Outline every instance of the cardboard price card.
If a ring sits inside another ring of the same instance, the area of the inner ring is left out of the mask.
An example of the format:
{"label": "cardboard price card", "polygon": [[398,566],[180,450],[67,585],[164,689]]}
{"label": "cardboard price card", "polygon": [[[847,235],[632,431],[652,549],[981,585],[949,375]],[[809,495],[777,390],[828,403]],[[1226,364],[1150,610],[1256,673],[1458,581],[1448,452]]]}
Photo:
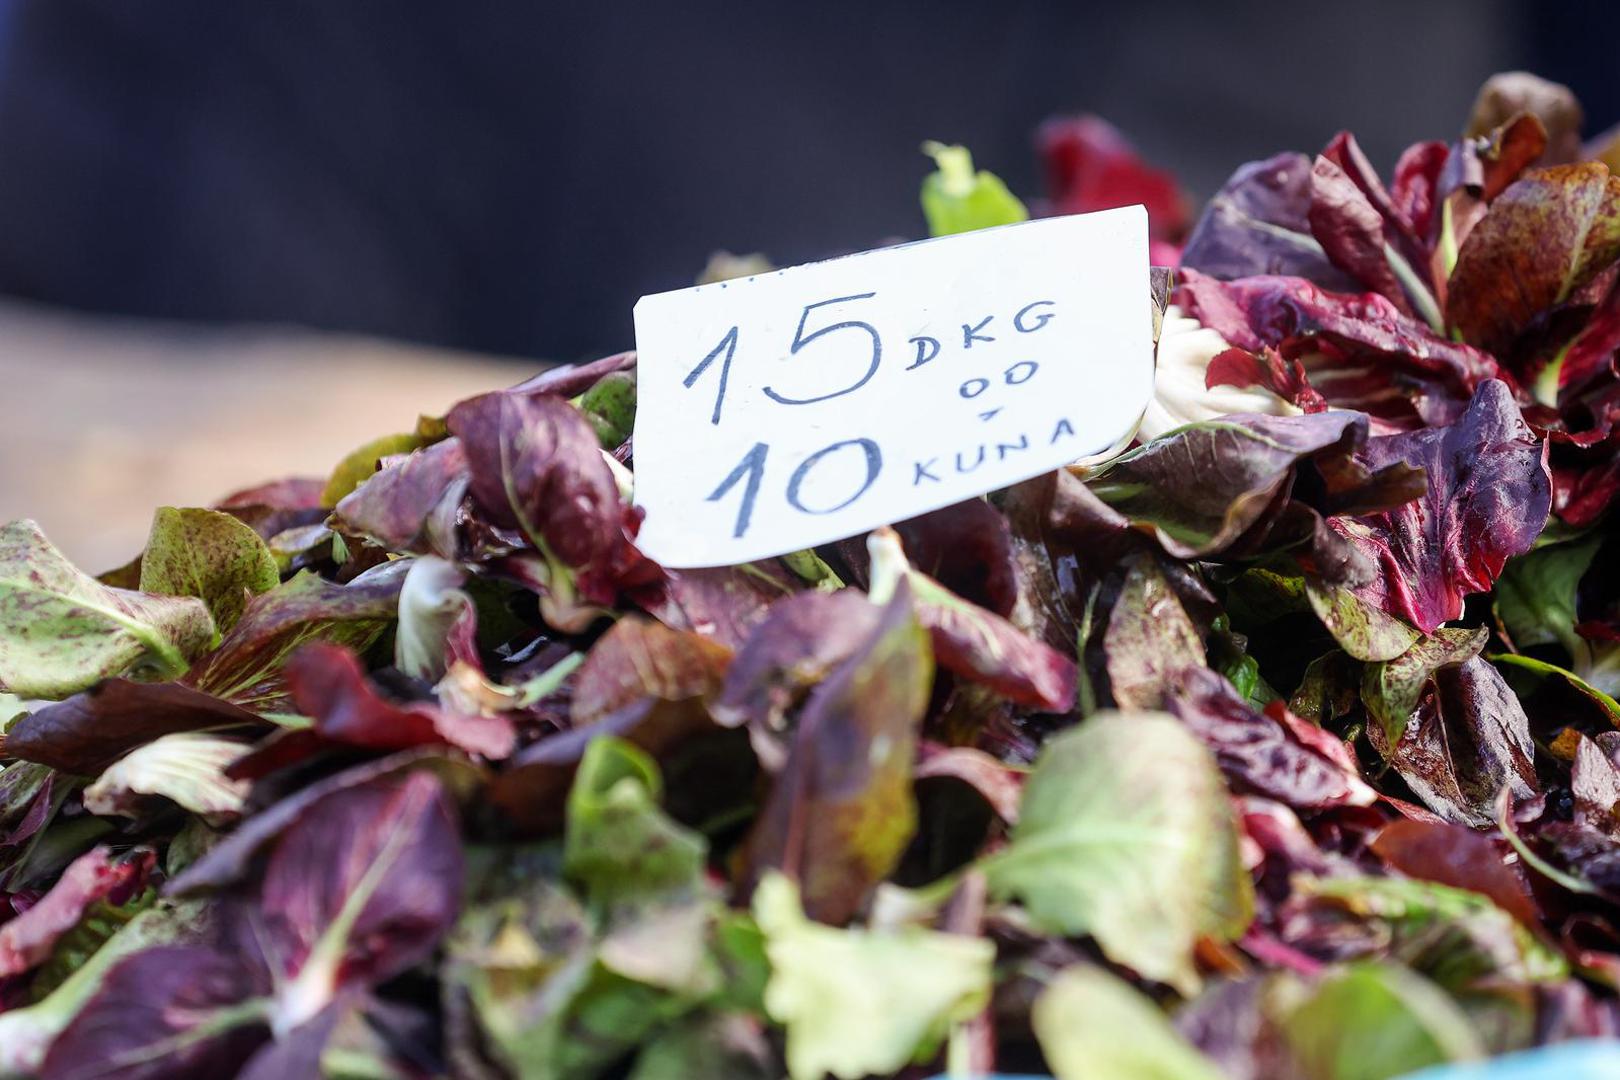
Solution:
{"label": "cardboard price card", "polygon": [[635,503],[646,511],[638,544],[650,557],[674,569],[736,564],[837,540],[995,490],[1107,449],[1134,430],[1153,389],[1152,315],[1143,285],[1148,276],[1146,211],[1138,207],[1041,220],[874,251],[742,279],[647,296],[637,303],[638,405],[634,431]]}

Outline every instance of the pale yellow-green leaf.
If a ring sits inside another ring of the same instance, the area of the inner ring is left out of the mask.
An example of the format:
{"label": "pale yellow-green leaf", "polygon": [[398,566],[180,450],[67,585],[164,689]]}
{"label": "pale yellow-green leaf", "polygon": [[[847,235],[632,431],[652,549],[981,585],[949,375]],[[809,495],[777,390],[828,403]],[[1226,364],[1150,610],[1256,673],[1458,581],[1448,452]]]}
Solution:
{"label": "pale yellow-green leaf", "polygon": [[1222,1074],[1179,1035],[1158,1005],[1116,976],[1099,967],[1079,965],[1061,971],[1035,1001],[1031,1020],[1044,1057],[1058,1080],[1221,1080]]}
{"label": "pale yellow-green leaf", "polygon": [[891,932],[835,929],[805,918],[794,885],[783,875],[771,873],[761,881],[754,898],[754,915],[764,933],[771,974],[764,993],[767,1013],[786,1028],[786,1057],[791,1080],[819,1080],[828,1073],[840,1080],[891,1074],[937,1049],[953,1024],[964,1022],[982,1010],[989,1000],[994,946],[987,940],[908,927]]}
{"label": "pale yellow-green leaf", "polygon": [[225,769],[249,749],[242,742],[203,732],[172,733],[136,748],[107,768],[83,793],[84,806],[96,815],[140,816],[139,796],[164,796],[192,813],[212,818],[240,814],[250,783],[226,777]]}

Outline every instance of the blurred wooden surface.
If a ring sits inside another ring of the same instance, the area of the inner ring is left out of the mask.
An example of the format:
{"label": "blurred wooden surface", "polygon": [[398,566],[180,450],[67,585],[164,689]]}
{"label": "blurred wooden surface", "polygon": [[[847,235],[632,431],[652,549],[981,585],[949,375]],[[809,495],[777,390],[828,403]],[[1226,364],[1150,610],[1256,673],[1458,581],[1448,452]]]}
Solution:
{"label": "blurred wooden surface", "polygon": [[438,414],[464,396],[518,382],[544,365],[280,327],[207,327],[85,316],[0,300],[0,521],[33,517],[64,552],[92,574],[122,563],[142,548],[153,510],[160,505],[205,505],[241,487],[288,475],[325,475],[344,454],[377,435],[411,429],[420,413]]}

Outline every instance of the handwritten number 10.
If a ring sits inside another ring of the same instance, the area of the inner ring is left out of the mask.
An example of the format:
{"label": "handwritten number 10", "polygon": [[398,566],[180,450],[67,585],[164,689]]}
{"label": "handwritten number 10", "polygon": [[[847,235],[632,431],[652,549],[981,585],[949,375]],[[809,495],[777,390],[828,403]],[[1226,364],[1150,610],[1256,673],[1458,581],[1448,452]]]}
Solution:
{"label": "handwritten number 10", "polygon": [[[853,438],[833,443],[810,455],[794,469],[786,487],[785,498],[795,509],[808,514],[830,514],[847,507],[866,493],[874,483],[882,469],[882,455],[878,444],[867,438]],[[821,461],[847,447],[856,447],[863,453],[866,475],[854,491],[835,505],[817,508],[805,505],[801,497],[801,487]],[[723,498],[740,482],[744,484],[741,502],[734,524],[733,538],[742,538],[749,527],[755,503],[762,483],[769,445],[759,441],[743,457],[738,464],[705,500],[715,502]]]}

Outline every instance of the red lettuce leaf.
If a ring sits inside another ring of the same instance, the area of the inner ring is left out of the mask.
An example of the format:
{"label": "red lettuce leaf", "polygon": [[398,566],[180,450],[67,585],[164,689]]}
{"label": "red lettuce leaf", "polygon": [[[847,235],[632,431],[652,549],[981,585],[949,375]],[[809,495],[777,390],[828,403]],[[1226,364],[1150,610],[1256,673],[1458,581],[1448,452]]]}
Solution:
{"label": "red lettuce leaf", "polygon": [[801,589],[804,583],[783,567],[778,559],[738,566],[664,571],[662,582],[652,587],[633,591],[629,596],[649,614],[673,629],[696,633],[734,649],[740,647],[773,603]]}
{"label": "red lettuce leaf", "polygon": [[1311,386],[1303,365],[1300,360],[1286,361],[1275,349],[1266,347],[1257,355],[1238,348],[1230,348],[1212,358],[1206,370],[1205,386],[1210,389],[1223,385],[1240,387],[1261,386],[1309,414],[1327,411],[1328,405],[1320,393]]}
{"label": "red lettuce leaf", "polygon": [[1173,679],[1164,706],[1186,724],[1213,752],[1222,771],[1235,789],[1279,800],[1296,809],[1321,809],[1334,806],[1371,804],[1377,795],[1361,778],[1348,752],[1336,738],[1297,718],[1256,712],[1220,674],[1203,667],[1188,667]]}
{"label": "red lettuce leaf", "polygon": [[235,885],[251,873],[264,849],[294,826],[320,814],[330,798],[348,790],[397,777],[416,770],[432,770],[449,790],[459,792],[471,787],[479,778],[475,770],[428,749],[416,749],[368,761],[313,782],[245,818],[239,825],[168,883],[166,895],[185,896]]}
{"label": "red lettuce leaf", "polygon": [[268,1011],[252,1004],[265,987],[260,976],[240,959],[204,946],[176,945],[151,948],[126,958],[110,971],[103,985],[52,1043],[39,1074],[46,1080],[77,1080],[82,1077],[115,1075],[122,1080],[184,1080],[232,1076],[270,1035]]}
{"label": "red lettuce leaf", "polygon": [[1175,245],[1185,235],[1190,219],[1187,201],[1171,174],[1146,166],[1135,150],[1119,131],[1097,116],[1052,118],[1041,125],[1035,137],[1043,163],[1053,214],[1081,213],[1144,203],[1148,213],[1151,239]]}
{"label": "red lettuce leaf", "polygon": [[[1405,315],[1417,315],[1385,251],[1391,240],[1386,234],[1386,221],[1363,188],[1331,157],[1324,155],[1317,158],[1312,171],[1312,200],[1309,216],[1313,234],[1322,245],[1329,259],[1356,279],[1363,288],[1382,295]],[[1380,183],[1376,190],[1382,198],[1383,209],[1394,212]]]}
{"label": "red lettuce leaf", "polygon": [[895,531],[885,528],[869,535],[873,598],[884,597],[895,582],[903,578],[910,586],[918,619],[929,632],[936,660],[941,668],[988,687],[1012,702],[1053,713],[1065,713],[1073,706],[1076,692],[1077,668],[1071,657],[1026,634],[1005,619],[954,594],[932,578],[911,567]]}
{"label": "red lettuce leaf", "polygon": [[561,398],[573,398],[585,392],[606,375],[635,369],[638,357],[634,351],[625,351],[582,364],[570,364],[553,367],[513,387],[511,393],[541,393],[554,395]]}
{"label": "red lettuce leaf", "polygon": [[1508,865],[1501,841],[1457,824],[1401,819],[1381,829],[1370,848],[1392,868],[1410,877],[1481,893],[1532,930],[1540,926],[1540,915],[1524,878]]}
{"label": "red lettuce leaf", "polygon": [[1516,799],[1532,796],[1538,788],[1533,762],[1534,745],[1524,709],[1492,664],[1478,657],[1437,670],[1397,743],[1388,741],[1380,725],[1368,726],[1369,739],[1425,805],[1446,820],[1481,827],[1493,820],[1497,795],[1506,788]]}
{"label": "red lettuce leaf", "polygon": [[1286,359],[1301,359],[1314,386],[1332,406],[1364,411],[1402,428],[1420,423],[1447,423],[1462,411],[1478,383],[1499,374],[1495,360],[1475,349],[1442,339],[1380,295],[1332,293],[1298,277],[1260,276],[1224,283],[1189,270],[1179,276],[1176,299],[1190,314],[1234,345],[1254,353],[1272,346]]}
{"label": "red lettuce leaf", "polygon": [[723,688],[712,709],[717,720],[726,726],[760,728],[778,733],[787,731],[787,714],[801,702],[806,694],[871,639],[883,611],[858,590],[848,589],[830,593],[804,592],[777,602],[738,652],[725,674]]}
{"label": "red lettuce leaf", "polygon": [[620,619],[592,648],[575,676],[572,700],[572,721],[577,728],[591,725],[616,712],[650,698],[672,701],[707,698],[717,692],[733,654],[729,648],[693,632],[676,630],[644,618],[629,616]]}
{"label": "red lettuce leaf", "polygon": [[461,714],[427,701],[390,701],[377,690],[352,652],[338,645],[315,643],[301,648],[287,664],[285,676],[293,702],[300,712],[313,718],[313,730],[323,741],[374,751],[389,752],[423,746],[449,746],[494,759],[504,758],[513,751],[516,736],[511,721],[503,716],[477,716]]}
{"label": "red lettuce leaf", "polygon": [[117,907],[143,890],[157,857],[151,849],[139,849],[115,858],[106,847],[97,847],[73,861],[42,899],[14,918],[0,926],[0,978],[16,975],[37,966],[49,958],[57,941],[77,925],[92,905],[103,899]]}
{"label": "red lettuce leaf", "polygon": [[129,751],[166,734],[231,727],[263,728],[264,722],[257,715],[222,699],[176,683],[138,683],[123,679],[111,679],[66,700],[47,705],[18,720],[0,740],[0,753],[83,776],[94,776]]}
{"label": "red lettuce leaf", "polygon": [[612,472],[602,459],[598,440],[588,421],[564,399],[549,393],[505,391],[485,394],[457,404],[446,418],[450,430],[461,442],[470,472],[471,493],[480,511],[497,524],[522,531],[569,567],[579,568],[612,560],[615,548],[624,542],[624,511]]}
{"label": "red lettuce leaf", "polygon": [[427,957],[454,920],[460,904],[463,871],[460,832],[443,785],[431,772],[416,770],[381,777],[330,793],[275,840],[255,897],[238,901],[235,911],[238,946],[263,961],[278,977],[278,1027],[290,1027],[316,1016],[342,987],[356,982],[371,986],[406,971]]}
{"label": "red lettuce leaf", "polygon": [[1237,414],[1180,428],[1103,466],[1088,480],[1089,491],[1138,529],[1150,531],[1165,551],[1179,558],[1239,559],[1294,548],[1320,573],[1334,581],[1366,581],[1373,569],[1365,557],[1322,524],[1322,515],[1351,507],[1400,505],[1423,491],[1421,474],[1401,463],[1387,463],[1365,469],[1357,452],[1367,442],[1368,418],[1352,412],[1337,411],[1290,417]]}
{"label": "red lettuce leaf", "polygon": [[1482,384],[1464,414],[1450,427],[1426,429],[1370,439],[1357,456],[1368,469],[1379,470],[1400,462],[1427,472],[1428,492],[1411,503],[1353,518],[1332,518],[1329,523],[1379,566],[1371,582],[1354,588],[1360,599],[1409,622],[1427,634],[1443,623],[1461,617],[1466,594],[1489,590],[1509,557],[1526,552],[1544,527],[1551,504],[1551,483],[1542,448],[1522,419],[1507,386],[1497,380]]}

